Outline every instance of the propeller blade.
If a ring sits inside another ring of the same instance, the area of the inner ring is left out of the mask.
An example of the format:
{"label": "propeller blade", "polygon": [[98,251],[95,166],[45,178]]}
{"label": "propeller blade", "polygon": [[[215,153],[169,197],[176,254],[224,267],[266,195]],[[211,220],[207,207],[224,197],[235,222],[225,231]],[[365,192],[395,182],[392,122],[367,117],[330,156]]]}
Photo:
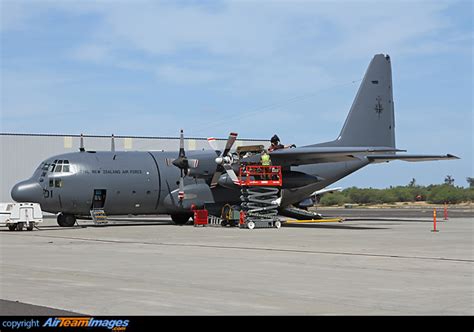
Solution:
{"label": "propeller blade", "polygon": [[81,132],[80,139],[80,149],[79,147],[80,152],[84,152],[85,151],[84,144],[84,137],[82,133]]}
{"label": "propeller blade", "polygon": [[181,175],[179,183],[178,199],[181,201],[184,199],[184,177],[183,170],[181,170]]}
{"label": "propeller blade", "polygon": [[233,182],[233,183],[238,184],[240,183],[239,180],[232,167],[230,164],[224,164],[223,166],[225,169],[228,175]]}
{"label": "propeller blade", "polygon": [[230,134],[226,143],[225,149],[224,150],[221,156],[226,156],[229,152],[232,147],[232,146],[236,140],[238,135],[237,133],[230,133]]}
{"label": "propeller blade", "polygon": [[184,136],[183,129],[181,129],[180,134],[180,142],[179,157],[183,158],[185,157],[184,142]]}
{"label": "propeller blade", "polygon": [[211,138],[207,138],[209,144],[213,150],[218,150],[218,145],[216,139],[213,137],[209,137]]}
{"label": "propeller blade", "polygon": [[170,158],[166,158],[166,162],[167,166],[172,166],[173,164],[174,159]]}
{"label": "propeller blade", "polygon": [[114,134],[112,134],[111,139],[111,151],[114,152],[115,152],[115,143]]}
{"label": "propeller blade", "polygon": [[210,188],[215,188],[217,186],[218,182],[219,179],[222,173],[222,171],[220,170],[216,170],[216,172],[215,172],[211,181]]}

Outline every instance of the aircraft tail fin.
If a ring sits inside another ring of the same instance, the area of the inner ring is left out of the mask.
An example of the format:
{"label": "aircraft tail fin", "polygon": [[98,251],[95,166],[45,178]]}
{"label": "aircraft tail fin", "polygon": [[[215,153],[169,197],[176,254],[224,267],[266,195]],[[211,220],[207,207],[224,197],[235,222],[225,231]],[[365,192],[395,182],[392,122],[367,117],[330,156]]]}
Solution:
{"label": "aircraft tail fin", "polygon": [[336,140],[329,142],[314,145],[317,146],[374,146],[395,147],[395,131],[394,108],[392,86],[391,61],[388,55],[380,54],[376,54],[369,65],[339,136]]}

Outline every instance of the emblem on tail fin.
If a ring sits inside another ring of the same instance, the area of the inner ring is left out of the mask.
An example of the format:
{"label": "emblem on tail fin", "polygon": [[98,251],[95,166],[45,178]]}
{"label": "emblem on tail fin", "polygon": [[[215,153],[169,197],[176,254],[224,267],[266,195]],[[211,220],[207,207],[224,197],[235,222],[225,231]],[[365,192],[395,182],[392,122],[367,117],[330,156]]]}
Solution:
{"label": "emblem on tail fin", "polygon": [[379,96],[375,99],[377,100],[377,104],[375,106],[375,110],[379,117],[380,119],[380,114],[382,113],[383,109],[383,107],[381,103],[381,97]]}

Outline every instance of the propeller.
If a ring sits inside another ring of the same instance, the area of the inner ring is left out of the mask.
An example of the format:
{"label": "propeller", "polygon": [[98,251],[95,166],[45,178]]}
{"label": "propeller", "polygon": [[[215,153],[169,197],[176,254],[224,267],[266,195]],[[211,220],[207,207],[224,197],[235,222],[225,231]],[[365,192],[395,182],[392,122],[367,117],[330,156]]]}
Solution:
{"label": "propeller", "polygon": [[184,148],[184,134],[181,128],[180,135],[180,146],[178,156],[178,158],[174,159],[167,158],[166,161],[168,166],[173,165],[180,169],[180,176],[178,196],[179,201],[182,201],[184,198],[184,176],[188,175],[189,168],[197,168],[199,160],[195,159],[187,159]]}
{"label": "propeller", "polygon": [[[217,164],[216,170],[212,178],[210,186],[212,188],[216,187],[221,174],[225,171],[234,183],[238,183],[238,178],[232,168],[233,159],[232,154],[229,153],[232,147],[236,140],[238,133],[230,133],[223,152],[214,160]],[[218,151],[217,143],[215,138],[212,137],[207,139],[210,145],[214,150]]]}

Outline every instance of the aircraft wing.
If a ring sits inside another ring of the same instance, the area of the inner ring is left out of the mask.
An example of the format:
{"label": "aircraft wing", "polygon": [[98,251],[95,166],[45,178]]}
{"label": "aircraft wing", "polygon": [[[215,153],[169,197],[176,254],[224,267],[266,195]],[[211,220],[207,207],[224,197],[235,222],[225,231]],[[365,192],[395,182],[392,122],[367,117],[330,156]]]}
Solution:
{"label": "aircraft wing", "polygon": [[270,153],[272,164],[283,166],[293,166],[309,164],[323,163],[344,161],[348,161],[358,159],[357,154],[378,153],[401,151],[390,147],[309,147],[305,147],[286,149],[282,149],[274,151]]}
{"label": "aircraft wing", "polygon": [[388,154],[386,155],[382,154],[380,155],[368,155],[367,157],[370,162],[374,163],[378,163],[387,162],[395,160],[401,160],[411,162],[431,161],[440,160],[444,160],[461,159],[458,157],[450,154],[442,155],[428,155],[406,154]]}

